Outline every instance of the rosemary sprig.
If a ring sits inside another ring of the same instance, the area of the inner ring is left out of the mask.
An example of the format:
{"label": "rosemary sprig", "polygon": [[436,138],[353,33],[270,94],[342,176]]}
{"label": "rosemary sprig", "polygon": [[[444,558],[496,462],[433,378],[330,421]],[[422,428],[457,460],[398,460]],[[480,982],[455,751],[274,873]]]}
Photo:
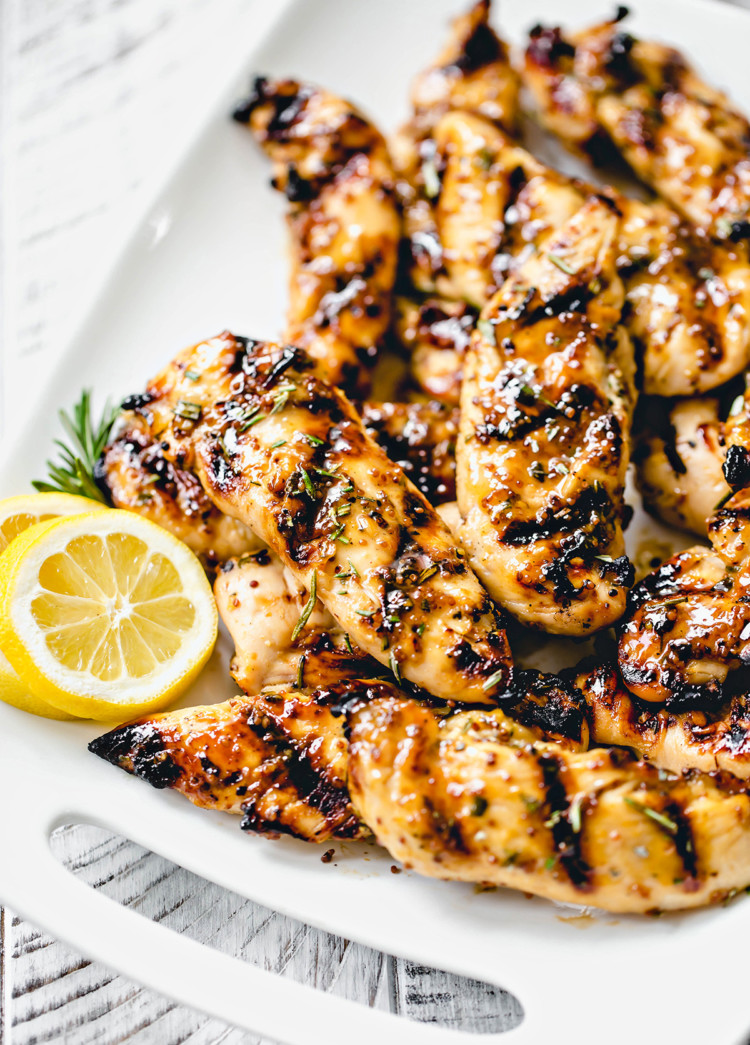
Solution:
{"label": "rosemary sprig", "polygon": [[60,421],[69,441],[59,439],[54,441],[60,452],[58,461],[47,460],[48,479],[32,481],[32,485],[38,492],[60,492],[87,497],[107,504],[107,499],[94,478],[94,471],[98,460],[109,438],[118,411],[108,400],[98,421],[93,421],[91,409],[91,390],[85,389],[69,414],[65,409],[59,412]]}

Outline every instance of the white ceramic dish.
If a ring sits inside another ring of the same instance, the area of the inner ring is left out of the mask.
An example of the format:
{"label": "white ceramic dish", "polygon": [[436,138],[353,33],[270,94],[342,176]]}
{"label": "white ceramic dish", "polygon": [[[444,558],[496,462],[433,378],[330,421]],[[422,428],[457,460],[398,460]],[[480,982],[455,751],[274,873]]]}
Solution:
{"label": "white ceramic dish", "polygon": [[[86,744],[101,727],[41,721],[0,705],[0,838],[0,899],[87,954],[160,991],[239,1025],[291,1044],[477,1042],[475,1036],[398,1019],[288,981],[184,939],[93,892],[58,865],[48,848],[49,833],[60,822],[88,821],[113,829],[195,872],[284,913],[388,952],[498,984],[516,993],[526,1010],[523,1025],[502,1037],[511,1045],[575,1039],[582,1043],[675,1040],[730,1045],[750,1026],[742,943],[750,929],[750,902],[662,919],[611,917],[570,919],[572,912],[507,891],[476,893],[469,887],[390,873],[391,859],[375,850],[337,844],[337,863],[323,866],[318,849],[288,840],[273,843],[242,835],[235,820],[198,811],[175,794],[157,792],[86,753]],[[134,391],[179,348],[226,327],[256,337],[274,336],[281,324],[286,286],[282,200],[268,187],[269,168],[246,132],[225,117],[253,70],[311,78],[356,99],[388,129],[405,115],[408,79],[432,56],[461,0],[382,0],[376,5],[341,0],[291,1],[269,11],[252,4],[236,35],[249,41],[240,66],[217,69],[214,111],[174,176],[147,213],[31,416],[25,418],[0,470],[0,496],[21,492],[42,469],[57,430],[56,411],[76,398],[83,384],[94,388],[100,400]],[[750,16],[721,4],[692,0],[639,0],[634,31],[670,40],[695,57],[711,80],[724,86],[749,111]],[[607,14],[609,0],[505,0],[499,12],[504,33],[515,41],[536,20],[580,24]],[[228,646],[222,642],[209,667],[188,696],[186,703],[219,701],[234,692],[226,673]],[[630,535],[637,544],[649,524],[640,518]]]}

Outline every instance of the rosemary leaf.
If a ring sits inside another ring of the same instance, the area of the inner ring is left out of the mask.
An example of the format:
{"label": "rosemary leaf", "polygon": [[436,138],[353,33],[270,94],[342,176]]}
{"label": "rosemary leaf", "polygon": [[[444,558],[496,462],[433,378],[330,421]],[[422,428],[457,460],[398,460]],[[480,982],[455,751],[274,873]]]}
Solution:
{"label": "rosemary leaf", "polygon": [[292,633],[292,641],[296,640],[299,634],[307,623],[314,609],[317,599],[317,570],[314,570],[312,575],[309,598]]}

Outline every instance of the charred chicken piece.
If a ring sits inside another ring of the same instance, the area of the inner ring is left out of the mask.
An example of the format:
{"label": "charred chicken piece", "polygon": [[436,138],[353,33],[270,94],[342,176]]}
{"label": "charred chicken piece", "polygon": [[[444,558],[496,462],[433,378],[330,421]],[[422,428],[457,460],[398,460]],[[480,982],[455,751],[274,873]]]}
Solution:
{"label": "charred chicken piece", "polygon": [[606,664],[575,673],[575,684],[585,701],[592,739],[598,744],[629,748],[652,765],[674,773],[695,770],[707,773],[722,771],[744,780],[750,779],[750,700],[746,694],[737,694],[718,707],[678,711],[640,701],[623,686],[614,665]]}
{"label": "charred chicken piece", "polygon": [[547,125],[567,143],[588,154],[597,164],[619,151],[638,176],[699,227],[721,239],[744,240],[750,233],[750,124],[723,93],[704,83],[679,51],[659,43],[637,39],[619,25],[628,9],[622,7],[614,19],[571,35],[558,28],[532,28],[523,74]]}
{"label": "charred chicken piece", "polygon": [[251,94],[234,112],[235,119],[248,126],[273,163],[274,184],[289,200],[288,221],[291,244],[290,302],[285,339],[303,347],[317,363],[322,376],[353,393],[367,391],[368,374],[391,323],[400,225],[391,163],[383,136],[353,105],[320,88],[290,80],[261,79],[256,80]]}
{"label": "charred chicken piece", "polygon": [[310,593],[313,604],[317,596],[356,645],[403,678],[442,698],[476,702],[492,701],[510,676],[511,658],[501,618],[435,510],[365,431],[361,418],[341,391],[319,381],[308,357],[298,349],[254,342],[236,358],[212,402],[195,424],[193,439],[197,473],[210,497],[221,510],[244,521],[280,558]]}
{"label": "charred chicken piece", "polygon": [[446,717],[406,699],[384,698],[355,707],[349,714],[349,785],[353,806],[391,855],[419,873],[436,878],[503,885],[559,901],[590,904],[613,911],[642,912],[694,907],[715,901],[747,885],[750,875],[750,799],[743,784],[732,777],[674,776],[654,768],[617,749],[574,750],[542,740],[498,709],[465,711]]}
{"label": "charred chicken piece", "polygon": [[622,286],[613,266],[618,217],[613,203],[593,196],[545,247],[545,253],[531,256],[483,310],[466,362],[457,461],[458,502],[464,521],[460,534],[476,571],[495,599],[521,622],[555,633],[581,635],[610,625],[623,614],[633,571],[625,555],[622,528],[623,493],[633,392],[630,380],[629,341],[618,324],[622,302]]}
{"label": "charred chicken piece", "polygon": [[646,508],[666,523],[705,537],[709,522],[718,506],[731,492],[723,473],[723,464],[726,451],[722,405],[717,397],[694,398],[677,400],[672,404],[660,399],[647,403],[641,398],[639,409],[643,408],[646,427],[640,432],[633,457],[637,467],[638,484]]}

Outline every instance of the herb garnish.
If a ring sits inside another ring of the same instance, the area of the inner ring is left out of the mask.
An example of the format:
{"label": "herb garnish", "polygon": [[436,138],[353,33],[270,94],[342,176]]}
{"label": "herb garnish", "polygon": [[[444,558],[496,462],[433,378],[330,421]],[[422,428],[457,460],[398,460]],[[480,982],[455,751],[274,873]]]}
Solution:
{"label": "herb garnish", "polygon": [[490,344],[495,345],[497,344],[495,326],[490,320],[481,319],[476,323],[476,328],[479,332]]}
{"label": "herb garnish", "polygon": [[629,797],[625,797],[624,800],[627,805],[651,819],[670,834],[676,834],[678,830],[678,824],[671,818],[667,815],[637,801]]}
{"label": "herb garnish", "polygon": [[483,691],[487,691],[491,689],[500,682],[501,682],[505,673],[505,668],[500,668],[485,680],[482,686]]}
{"label": "herb garnish", "polygon": [[82,496],[107,504],[108,500],[98,486],[94,478],[94,469],[110,435],[118,411],[107,401],[98,422],[93,422],[91,414],[91,390],[83,390],[79,401],[72,407],[72,417],[65,409],[59,412],[60,421],[69,440],[69,445],[61,440],[54,440],[60,451],[60,462],[47,461],[48,480],[32,482],[32,486],[39,492],[60,492]]}
{"label": "herb garnish", "polygon": [[292,633],[292,641],[296,640],[299,634],[307,623],[314,609],[317,599],[317,570],[313,570],[309,598]]}
{"label": "herb garnish", "polygon": [[548,252],[547,257],[555,266],[568,275],[576,275],[578,271],[571,268],[564,259],[554,253]]}
{"label": "herb garnish", "polygon": [[389,665],[393,674],[399,683],[401,681],[401,677],[398,662],[396,658],[393,650],[391,650],[389,657]]}
{"label": "herb garnish", "polygon": [[173,411],[175,415],[185,420],[195,422],[200,419],[202,411],[202,407],[200,403],[180,399]]}
{"label": "herb garnish", "polygon": [[308,495],[313,499],[315,499],[315,488],[309,475],[305,468],[301,466],[300,470],[304,487]]}

